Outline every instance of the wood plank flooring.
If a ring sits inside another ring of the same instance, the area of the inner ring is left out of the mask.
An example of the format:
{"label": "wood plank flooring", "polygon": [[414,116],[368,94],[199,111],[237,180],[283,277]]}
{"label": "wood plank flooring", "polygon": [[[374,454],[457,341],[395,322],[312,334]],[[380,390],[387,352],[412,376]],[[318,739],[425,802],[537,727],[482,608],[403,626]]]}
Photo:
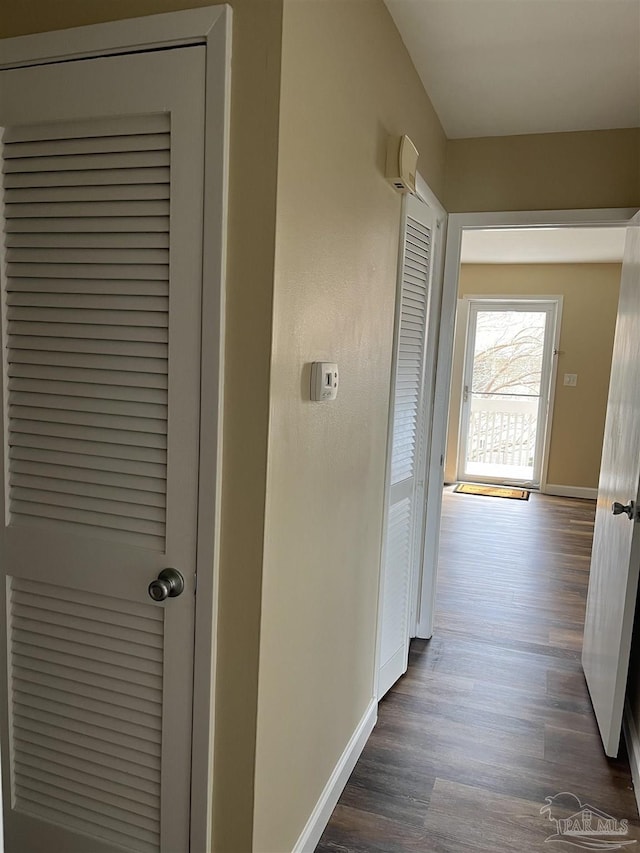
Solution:
{"label": "wood plank flooring", "polygon": [[523,853],[569,849],[564,841],[544,843],[555,827],[540,811],[547,797],[566,791],[630,824],[627,840],[640,838],[640,826],[626,755],[610,761],[604,756],[581,668],[580,656],[595,503],[532,494],[528,502],[458,494],[446,489],[444,499],[436,625],[432,640],[412,642],[409,670],[380,704],[379,719],[315,853]]}

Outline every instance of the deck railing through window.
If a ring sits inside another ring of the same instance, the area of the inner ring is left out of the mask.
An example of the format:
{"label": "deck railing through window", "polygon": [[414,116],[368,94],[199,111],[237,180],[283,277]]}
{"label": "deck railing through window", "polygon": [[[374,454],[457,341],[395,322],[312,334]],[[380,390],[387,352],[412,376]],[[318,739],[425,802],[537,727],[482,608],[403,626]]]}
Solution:
{"label": "deck railing through window", "polygon": [[467,447],[467,461],[488,465],[532,466],[535,454],[539,397],[506,398],[495,395],[486,398],[474,395],[472,399]]}

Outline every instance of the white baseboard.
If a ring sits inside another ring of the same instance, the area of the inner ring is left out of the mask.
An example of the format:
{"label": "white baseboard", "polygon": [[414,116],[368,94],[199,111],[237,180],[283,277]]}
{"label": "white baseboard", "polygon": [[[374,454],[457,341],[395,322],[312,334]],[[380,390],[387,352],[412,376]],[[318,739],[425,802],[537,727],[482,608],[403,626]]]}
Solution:
{"label": "white baseboard", "polygon": [[563,485],[548,484],[541,489],[541,492],[549,495],[596,500],[598,495],[598,488],[593,488]]}
{"label": "white baseboard", "polygon": [[361,753],[375,725],[377,718],[377,700],[372,699],[330,777],[306,825],[294,847],[292,853],[313,853]]}
{"label": "white baseboard", "polygon": [[623,721],[623,731],[628,753],[636,801],[640,813],[640,740],[633,716],[628,701],[625,702]]}

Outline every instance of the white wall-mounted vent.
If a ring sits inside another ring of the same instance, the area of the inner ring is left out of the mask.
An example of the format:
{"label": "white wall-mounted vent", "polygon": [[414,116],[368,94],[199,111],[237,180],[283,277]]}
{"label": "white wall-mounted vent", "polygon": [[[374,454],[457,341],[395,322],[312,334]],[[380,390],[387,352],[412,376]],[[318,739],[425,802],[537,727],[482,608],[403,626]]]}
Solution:
{"label": "white wall-mounted vent", "polygon": [[405,193],[416,193],[416,180],[419,152],[409,137],[405,135],[400,137],[390,137],[388,143],[387,154],[386,175],[389,181],[398,192]]}

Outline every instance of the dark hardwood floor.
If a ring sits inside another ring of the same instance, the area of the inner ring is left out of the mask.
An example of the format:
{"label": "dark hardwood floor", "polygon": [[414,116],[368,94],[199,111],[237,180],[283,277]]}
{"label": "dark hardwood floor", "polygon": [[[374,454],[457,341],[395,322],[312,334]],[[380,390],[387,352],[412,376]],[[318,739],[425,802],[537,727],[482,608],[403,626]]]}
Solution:
{"label": "dark hardwood floor", "polygon": [[528,502],[457,494],[445,490],[435,636],[429,641],[413,641],[409,669],[381,703],[378,721],[315,853],[521,853],[572,849],[564,841],[544,842],[556,829],[541,809],[546,799],[564,791],[630,824],[626,840],[640,839],[640,826],[626,754],[613,761],[604,756],[580,664],[580,655],[595,503],[533,494]]}

